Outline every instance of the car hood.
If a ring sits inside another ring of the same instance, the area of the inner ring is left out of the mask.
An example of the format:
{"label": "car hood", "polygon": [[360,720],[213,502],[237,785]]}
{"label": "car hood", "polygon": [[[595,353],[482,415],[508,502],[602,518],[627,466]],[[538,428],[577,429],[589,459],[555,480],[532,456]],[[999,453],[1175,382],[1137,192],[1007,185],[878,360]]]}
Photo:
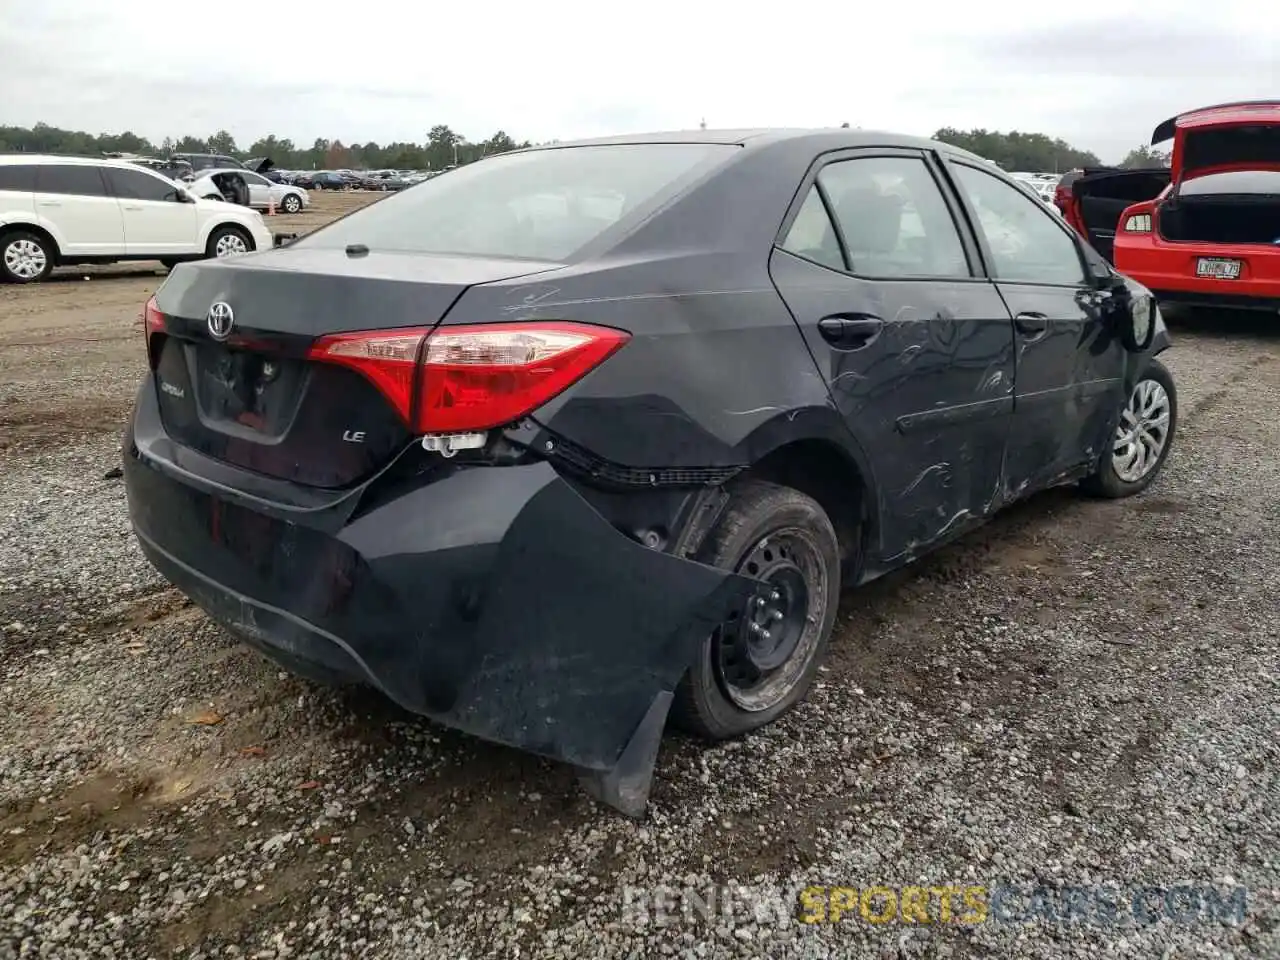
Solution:
{"label": "car hood", "polygon": [[1232,169],[1280,169],[1280,100],[1235,103],[1197,109],[1166,120],[1153,131],[1152,146],[1172,139],[1171,174],[1175,183],[1209,173]]}

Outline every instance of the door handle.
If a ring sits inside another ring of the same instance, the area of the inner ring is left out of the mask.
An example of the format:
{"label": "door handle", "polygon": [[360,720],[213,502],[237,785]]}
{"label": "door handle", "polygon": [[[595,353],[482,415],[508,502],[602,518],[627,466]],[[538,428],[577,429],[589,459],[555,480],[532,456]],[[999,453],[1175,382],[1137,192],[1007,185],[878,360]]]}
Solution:
{"label": "door handle", "polygon": [[1016,315],[1014,322],[1018,331],[1025,334],[1045,333],[1048,327],[1048,317],[1044,314],[1036,312],[1026,312]]}
{"label": "door handle", "polygon": [[58,207],[62,205],[60,201],[40,201],[39,204],[40,206],[51,207]]}
{"label": "door handle", "polygon": [[130,211],[141,211],[143,208],[140,206],[133,205],[129,205],[124,207],[125,210]]}
{"label": "door handle", "polygon": [[830,345],[843,349],[857,349],[865,346],[878,336],[883,327],[883,322],[880,318],[865,314],[836,314],[821,319],[817,325],[819,333]]}

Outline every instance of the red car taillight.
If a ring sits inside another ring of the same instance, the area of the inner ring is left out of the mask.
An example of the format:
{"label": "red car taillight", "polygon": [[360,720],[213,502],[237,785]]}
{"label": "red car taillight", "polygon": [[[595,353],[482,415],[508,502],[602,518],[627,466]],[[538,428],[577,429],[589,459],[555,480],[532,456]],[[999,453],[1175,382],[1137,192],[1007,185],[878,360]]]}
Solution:
{"label": "red car taillight", "polygon": [[309,351],[310,359],[339,364],[360,372],[379,389],[409,426],[419,433],[455,433],[479,431],[513,422],[544,404],[599,365],[630,338],[627,333],[609,328],[566,322],[527,322],[410,329],[337,334],[320,338]]}
{"label": "red car taillight", "polygon": [[164,315],[159,311],[154,294],[145,304],[142,318],[143,322],[145,343],[148,358],[154,368],[154,355],[152,345],[153,335],[160,333],[164,333],[166,329]]}

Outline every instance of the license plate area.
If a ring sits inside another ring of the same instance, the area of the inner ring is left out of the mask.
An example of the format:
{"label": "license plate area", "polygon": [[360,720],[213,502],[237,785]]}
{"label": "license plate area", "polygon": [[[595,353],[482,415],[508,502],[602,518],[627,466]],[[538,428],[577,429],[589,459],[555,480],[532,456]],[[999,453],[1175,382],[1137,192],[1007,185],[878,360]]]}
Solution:
{"label": "license plate area", "polygon": [[306,373],[305,363],[209,343],[197,343],[189,347],[201,417],[208,424],[237,433],[246,432],[266,439],[282,436],[295,416]]}
{"label": "license plate area", "polygon": [[1239,278],[1242,270],[1242,261],[1236,259],[1214,258],[1198,258],[1196,270],[1197,277],[1227,280],[1234,280]]}

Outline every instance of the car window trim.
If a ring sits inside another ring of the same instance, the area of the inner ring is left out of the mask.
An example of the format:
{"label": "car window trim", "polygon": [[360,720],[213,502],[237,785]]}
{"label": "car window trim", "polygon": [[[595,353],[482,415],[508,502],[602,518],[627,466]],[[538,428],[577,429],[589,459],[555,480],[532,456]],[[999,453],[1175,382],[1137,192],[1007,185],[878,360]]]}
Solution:
{"label": "car window trim", "polygon": [[[775,236],[774,247],[800,259],[856,279],[877,282],[990,282],[980,268],[981,261],[977,259],[978,248],[967,235],[968,225],[956,217],[957,211],[947,197],[948,185],[941,181],[929,158],[929,152],[921,148],[893,147],[863,147],[859,148],[840,148],[817,155],[808,168]],[[859,273],[852,270],[845,238],[825,190],[818,181],[819,174],[828,165],[849,160],[877,157],[920,159],[933,180],[950,215],[964,254],[970,276],[951,276],[930,274],[881,276]],[[845,269],[841,271],[788,250],[783,246],[786,236],[808,196],[809,189],[817,188],[839,244]]]}
{"label": "car window trim", "polygon": [[[1088,266],[1081,247],[1080,239],[1072,228],[1049,211],[1041,211],[1058,229],[1062,230],[1071,242],[1075,251],[1081,274],[1080,280],[1072,283],[1065,283],[1056,281],[1002,278],[996,269],[993,255],[976,213],[958,179],[951,170],[952,166],[969,168],[1000,180],[1004,179],[998,171],[994,172],[980,163],[965,158],[940,154],[941,165],[955,194],[978,244],[985,267],[985,273],[989,279],[1002,284],[1049,287],[1059,289],[1078,289],[1089,285]],[[1033,197],[1027,197],[1028,202],[1041,203]]]}

